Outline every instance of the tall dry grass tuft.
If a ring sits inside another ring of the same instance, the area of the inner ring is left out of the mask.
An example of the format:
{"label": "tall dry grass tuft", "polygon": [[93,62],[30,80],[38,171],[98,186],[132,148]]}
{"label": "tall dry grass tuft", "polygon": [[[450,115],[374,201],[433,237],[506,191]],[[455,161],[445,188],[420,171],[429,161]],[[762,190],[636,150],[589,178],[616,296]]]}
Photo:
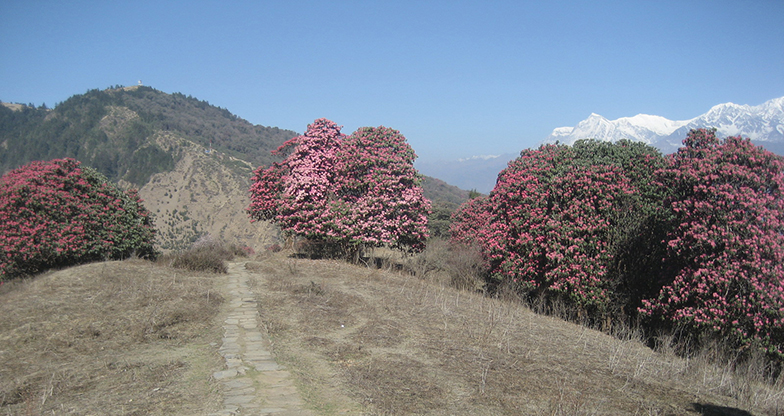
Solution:
{"label": "tall dry grass tuft", "polygon": [[429,240],[425,250],[418,254],[404,259],[403,268],[419,278],[436,281],[461,290],[485,292],[486,288],[485,269],[483,260],[478,248],[461,245],[453,244],[446,240],[438,238]]}
{"label": "tall dry grass tuft", "polygon": [[172,254],[162,256],[159,261],[171,267],[193,271],[205,271],[215,273],[227,273],[228,269],[227,261],[231,261],[236,257],[246,257],[253,252],[249,248],[236,245],[237,244],[227,244],[215,239],[211,235],[206,235],[201,237],[194,243],[190,249]]}

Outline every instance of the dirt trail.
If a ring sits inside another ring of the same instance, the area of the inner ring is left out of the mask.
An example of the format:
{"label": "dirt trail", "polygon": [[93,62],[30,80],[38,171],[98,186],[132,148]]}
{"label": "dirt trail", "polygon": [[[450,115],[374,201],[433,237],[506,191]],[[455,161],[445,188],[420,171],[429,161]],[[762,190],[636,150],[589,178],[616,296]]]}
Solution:
{"label": "dirt trail", "polygon": [[255,296],[248,285],[249,274],[245,267],[245,261],[229,263],[228,273],[224,278],[223,291],[228,300],[224,323],[224,337],[219,351],[226,361],[226,369],[215,373],[213,377],[224,385],[224,404],[222,410],[210,415],[259,415],[282,416],[313,416],[310,411],[303,409],[303,403],[294,385],[292,376],[286,369],[277,364],[271,352],[271,345],[260,320]]}

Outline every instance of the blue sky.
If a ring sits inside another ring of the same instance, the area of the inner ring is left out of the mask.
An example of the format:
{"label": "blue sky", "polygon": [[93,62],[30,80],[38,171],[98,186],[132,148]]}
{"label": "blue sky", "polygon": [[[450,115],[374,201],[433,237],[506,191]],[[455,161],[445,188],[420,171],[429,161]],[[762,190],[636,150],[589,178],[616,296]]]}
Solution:
{"label": "blue sky", "polygon": [[714,1],[376,1],[69,1],[7,0],[0,2],[0,97],[2,101],[53,105],[88,89],[142,83],[165,92],[181,92],[227,109],[250,122],[301,131],[316,118],[328,117],[350,133],[358,127],[383,125],[401,130],[422,160],[451,159],[482,154],[515,153],[538,144],[556,127],[574,125],[594,112],[611,119],[645,113],[677,120],[693,118],[722,102],[756,105],[784,94],[784,0]]}

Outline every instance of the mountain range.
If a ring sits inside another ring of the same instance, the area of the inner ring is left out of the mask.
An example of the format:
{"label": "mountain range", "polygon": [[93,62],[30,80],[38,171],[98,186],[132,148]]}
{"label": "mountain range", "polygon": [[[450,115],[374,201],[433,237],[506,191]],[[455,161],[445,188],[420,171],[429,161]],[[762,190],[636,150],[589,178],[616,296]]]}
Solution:
{"label": "mountain range", "polygon": [[614,120],[609,120],[595,113],[573,127],[557,127],[543,142],[548,143],[559,143],[571,144],[580,139],[592,139],[615,142],[622,139],[643,142],[657,148],[666,154],[676,152],[689,130],[697,128],[716,128],[719,137],[735,136],[739,135],[749,138],[758,145],[780,154],[784,151],[784,97],[780,97],[755,106],[726,103],[714,106],[708,112],[688,120],[673,121],[660,116],[641,114],[631,117],[625,117]]}
{"label": "mountain range", "polygon": [[[719,137],[738,136],[749,137],[754,143],[780,155],[784,155],[784,97],[780,97],[755,106],[727,103],[714,106],[707,112],[692,119],[675,121],[660,116],[643,114],[611,120],[594,113],[573,127],[558,127],[541,143],[560,143],[570,145],[580,139],[592,139],[615,142],[624,139],[646,143],[657,148],[664,154],[673,153],[680,147],[689,130],[696,128],[716,128]],[[416,166],[425,174],[438,177],[463,189],[474,189],[483,193],[488,193],[493,189],[498,173],[507,166],[508,162],[516,158],[517,154],[476,156],[457,160],[429,162],[421,162]]]}

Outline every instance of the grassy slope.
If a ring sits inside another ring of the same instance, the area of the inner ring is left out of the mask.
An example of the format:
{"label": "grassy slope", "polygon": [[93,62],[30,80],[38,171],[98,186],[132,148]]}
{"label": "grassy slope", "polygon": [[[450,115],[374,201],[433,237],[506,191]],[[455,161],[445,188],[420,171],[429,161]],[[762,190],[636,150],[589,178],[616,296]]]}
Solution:
{"label": "grassy slope", "polygon": [[[393,270],[396,260],[383,262],[389,268],[382,270],[332,261],[296,259],[280,252],[247,262],[263,321],[274,343],[275,354],[297,377],[303,397],[316,414],[389,415],[620,415],[724,415],[775,414],[777,407],[784,408],[782,388],[763,387],[755,381],[732,376],[726,369],[651,351],[630,336],[623,340],[551,317],[537,315],[517,303],[450,288],[447,277],[430,271],[423,279]],[[210,375],[224,366],[216,351],[221,337],[219,277],[173,269],[133,260],[80,266],[0,285],[0,414],[208,414],[222,402]]]}
{"label": "grassy slope", "polygon": [[256,291],[261,300],[261,312],[281,360],[299,374],[305,397],[324,414],[337,414],[358,404],[364,409],[354,414],[395,415],[610,415],[629,414],[652,415],[729,415],[772,414],[784,403],[781,388],[767,389],[747,379],[729,377],[725,369],[711,366],[696,358],[689,361],[649,350],[630,334],[623,340],[551,317],[537,315],[518,303],[484,297],[479,294],[456,290],[438,282],[450,279],[432,273],[425,280],[395,272],[353,266],[331,261],[312,261],[278,257],[247,265],[256,272]]}
{"label": "grassy slope", "polygon": [[216,318],[222,299],[213,289],[214,276],[177,270],[138,260],[120,262],[97,263],[44,274],[29,280],[7,282],[0,287],[0,378],[0,414],[32,415],[57,414],[191,415],[218,408],[223,398],[208,376],[223,364],[214,345],[219,345],[221,337]]}

